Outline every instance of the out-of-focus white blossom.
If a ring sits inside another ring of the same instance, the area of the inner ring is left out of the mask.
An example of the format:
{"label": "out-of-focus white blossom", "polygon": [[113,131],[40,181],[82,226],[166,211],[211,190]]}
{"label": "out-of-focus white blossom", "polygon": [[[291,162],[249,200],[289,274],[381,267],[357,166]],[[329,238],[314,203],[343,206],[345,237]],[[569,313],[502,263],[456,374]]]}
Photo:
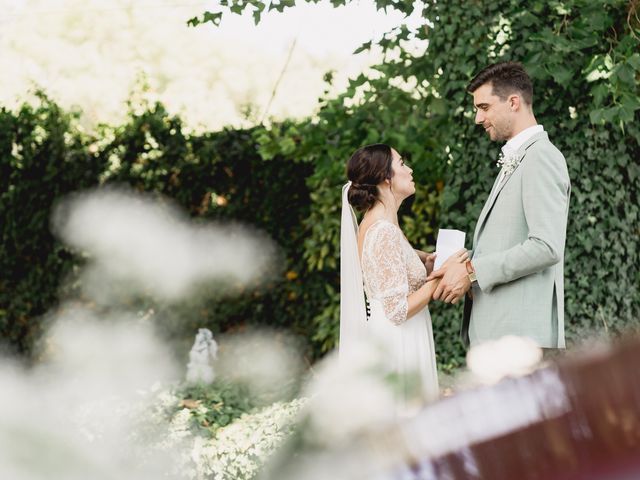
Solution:
{"label": "out-of-focus white blossom", "polygon": [[495,383],[507,375],[523,375],[532,371],[542,359],[542,351],[536,342],[528,338],[509,335],[496,340],[484,342],[470,349],[467,355],[467,363],[470,370],[482,383]]}
{"label": "out-of-focus white blossom", "polygon": [[185,298],[205,282],[224,279],[227,284],[234,284],[239,287],[259,281],[267,272],[276,246],[263,235],[238,226],[212,224],[197,225],[189,220],[183,212],[167,200],[161,203],[148,196],[120,190],[106,189],[76,194],[59,204],[55,210],[53,222],[56,233],[68,244],[88,254],[91,260],[82,274],[82,288],[87,295],[103,304],[109,304],[123,295],[135,292],[152,294],[158,298],[173,301]]}
{"label": "out-of-focus white blossom", "polygon": [[245,385],[250,388],[253,395],[260,396],[267,395],[276,400],[289,399],[302,372],[302,364],[299,353],[291,343],[291,339],[280,333],[277,337],[268,331],[255,331],[241,334],[235,334],[221,339],[221,346],[218,356],[217,366],[219,374],[231,380]]}
{"label": "out-of-focus white blossom", "polygon": [[307,396],[311,399],[309,407],[310,425],[310,434],[320,443],[332,448],[341,443],[348,442],[350,438],[364,431],[381,428],[396,418],[396,403],[394,399],[393,390],[386,377],[389,367],[381,361],[384,357],[374,345],[362,342],[353,348],[348,362],[342,361],[335,355],[328,357],[318,369],[317,374],[308,387]]}
{"label": "out-of-focus white blossom", "polygon": [[[3,478],[14,480],[36,480],[44,471],[50,479],[83,480],[90,478],[118,478],[124,480],[139,480],[154,479],[168,470],[173,462],[171,455],[158,455],[147,446],[166,434],[166,424],[156,424],[146,413],[151,412],[158,380],[171,381],[177,377],[177,370],[171,361],[171,354],[156,337],[149,326],[136,323],[136,318],[98,319],[88,311],[66,307],[63,317],[54,322],[45,344],[42,362],[29,370],[7,366],[0,368],[0,388],[4,394],[0,396],[0,470]],[[165,478],[182,478],[170,475]]]}

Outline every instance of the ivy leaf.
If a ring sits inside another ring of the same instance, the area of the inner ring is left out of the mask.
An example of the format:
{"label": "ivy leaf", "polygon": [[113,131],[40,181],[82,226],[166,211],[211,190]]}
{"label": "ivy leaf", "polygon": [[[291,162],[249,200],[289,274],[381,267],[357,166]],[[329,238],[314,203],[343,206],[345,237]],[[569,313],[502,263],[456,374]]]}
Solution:
{"label": "ivy leaf", "polygon": [[622,96],[621,103],[627,107],[628,108],[635,110],[640,109],[640,98],[636,96],[629,94],[623,94]]}
{"label": "ivy leaf", "polygon": [[601,82],[592,88],[591,93],[594,99],[595,106],[599,106],[602,105],[604,100],[608,96],[609,91],[606,85]]}
{"label": "ivy leaf", "polygon": [[295,6],[295,0],[281,0],[277,3],[271,3],[269,7],[269,10],[277,10],[278,12],[282,12],[287,8]]}
{"label": "ivy leaf", "polygon": [[222,12],[210,12],[208,11],[203,14],[203,17],[201,23],[205,23],[210,22],[217,26],[220,24],[222,17]]}
{"label": "ivy leaf", "polygon": [[635,73],[631,66],[625,63],[618,66],[615,72],[615,76],[622,82],[628,85],[635,86]]}
{"label": "ivy leaf", "polygon": [[602,114],[603,118],[606,122],[613,122],[620,114],[620,107],[618,106],[613,106],[606,109],[604,109]]}
{"label": "ivy leaf", "polygon": [[563,86],[568,86],[569,82],[573,77],[573,72],[568,68],[564,66],[558,64],[550,67],[550,72],[554,79],[557,83]]}
{"label": "ivy leaf", "polygon": [[358,54],[364,51],[370,50],[372,45],[372,41],[369,41],[364,43],[353,52],[354,56],[356,54]]}
{"label": "ivy leaf", "polygon": [[599,108],[598,109],[592,110],[589,115],[591,123],[596,124],[601,124],[603,120],[603,109]]}
{"label": "ivy leaf", "polygon": [[640,55],[639,53],[635,53],[627,59],[627,63],[632,66],[635,70],[640,71]]}
{"label": "ivy leaf", "polygon": [[634,119],[634,114],[635,110],[627,107],[626,105],[620,105],[619,108],[618,112],[618,116],[621,121],[625,123],[629,123],[633,121]]}
{"label": "ivy leaf", "polygon": [[619,110],[620,120],[626,123],[632,122],[634,120],[635,112],[636,110],[640,109],[640,100],[637,98],[630,95],[624,95]]}

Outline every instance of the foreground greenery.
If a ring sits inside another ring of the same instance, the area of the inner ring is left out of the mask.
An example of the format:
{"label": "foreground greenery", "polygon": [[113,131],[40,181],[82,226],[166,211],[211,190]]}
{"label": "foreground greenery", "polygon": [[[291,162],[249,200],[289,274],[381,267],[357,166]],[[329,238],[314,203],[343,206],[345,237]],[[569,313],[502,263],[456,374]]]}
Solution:
{"label": "foreground greenery", "polygon": [[247,480],[255,478],[278,449],[295,430],[298,417],[308,400],[302,398],[263,404],[259,401],[249,400],[250,396],[237,385],[218,379],[213,384],[178,385],[157,395],[151,411],[156,411],[155,422],[166,427],[166,438],[156,447],[168,453],[176,463],[173,467],[177,477],[198,480],[211,479]]}

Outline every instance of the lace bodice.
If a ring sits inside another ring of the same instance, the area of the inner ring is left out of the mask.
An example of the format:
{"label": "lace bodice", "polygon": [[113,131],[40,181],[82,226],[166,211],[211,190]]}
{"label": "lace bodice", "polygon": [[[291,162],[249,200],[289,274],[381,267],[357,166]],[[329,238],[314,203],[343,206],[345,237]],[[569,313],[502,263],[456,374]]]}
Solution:
{"label": "lace bodice", "polygon": [[387,319],[397,325],[407,321],[408,304],[407,296],[420,288],[426,281],[427,276],[425,266],[397,226],[386,220],[377,220],[365,233],[361,259],[365,292],[370,300],[375,299],[381,302]]}

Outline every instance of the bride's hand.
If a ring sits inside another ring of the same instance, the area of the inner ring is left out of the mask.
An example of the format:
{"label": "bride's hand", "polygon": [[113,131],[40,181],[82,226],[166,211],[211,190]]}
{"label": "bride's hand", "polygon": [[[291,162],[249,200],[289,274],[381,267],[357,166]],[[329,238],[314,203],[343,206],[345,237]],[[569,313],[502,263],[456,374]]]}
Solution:
{"label": "bride's hand", "polygon": [[436,257],[436,253],[428,253],[423,261],[424,264],[426,269],[427,275],[429,275],[433,270]]}

